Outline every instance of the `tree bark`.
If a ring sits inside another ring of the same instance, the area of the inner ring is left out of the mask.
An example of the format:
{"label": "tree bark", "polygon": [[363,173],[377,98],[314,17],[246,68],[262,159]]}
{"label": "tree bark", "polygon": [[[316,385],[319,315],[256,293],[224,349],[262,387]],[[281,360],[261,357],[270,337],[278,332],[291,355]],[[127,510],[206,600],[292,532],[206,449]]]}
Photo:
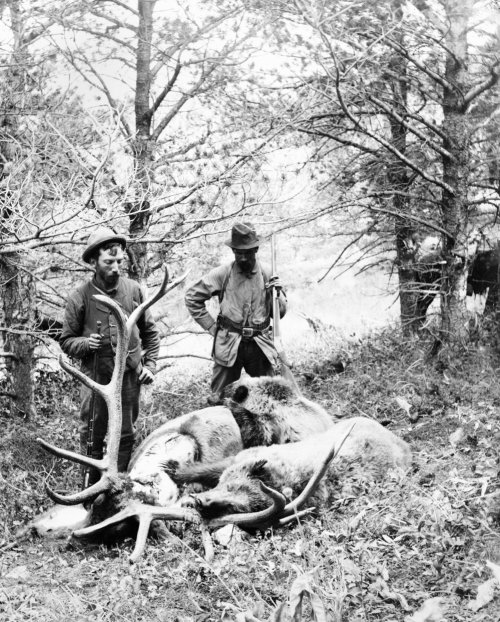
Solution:
{"label": "tree bark", "polygon": [[[4,349],[14,355],[6,360],[15,397],[11,403],[11,413],[29,418],[35,414],[34,391],[32,376],[34,361],[33,356],[36,342],[32,334],[36,304],[36,295],[35,284],[30,272],[24,269],[26,258],[22,252],[11,252],[0,257],[0,297],[2,324],[8,329],[3,331]],[[22,206],[13,204],[20,201],[18,197],[18,185],[10,173],[13,163],[22,156],[19,126],[19,117],[29,109],[29,89],[27,85],[27,52],[22,40],[23,24],[18,0],[6,2],[10,12],[11,27],[14,41],[10,67],[5,74],[3,89],[4,106],[0,114],[0,183],[2,204],[0,206],[0,235],[15,228],[13,220]]]}
{"label": "tree bark", "polygon": [[468,333],[466,309],[467,274],[470,261],[467,236],[469,221],[468,184],[471,158],[471,131],[463,95],[467,91],[468,79],[467,65],[468,59],[467,27],[471,12],[471,0],[447,0],[446,5],[447,14],[450,18],[445,40],[448,51],[444,76],[448,86],[444,88],[443,99],[443,121],[442,126],[444,137],[443,145],[451,157],[442,157],[443,180],[452,191],[444,189],[441,203],[444,229],[451,234],[443,240],[444,258],[446,262],[443,287],[441,295],[441,341],[447,343],[466,341]]}
{"label": "tree bark", "polygon": [[[392,200],[394,212],[401,215],[394,218],[394,228],[396,247],[396,258],[398,273],[400,308],[400,317],[403,335],[409,337],[417,331],[421,324],[421,320],[417,316],[416,272],[414,266],[414,256],[409,250],[407,243],[410,237],[409,232],[409,224],[405,216],[409,211],[408,200],[402,196],[408,189],[410,182],[407,168],[401,160],[393,156],[389,164],[387,177],[390,189],[395,191]],[[391,75],[387,75],[387,83],[391,91],[392,107],[398,117],[388,114],[388,119],[391,136],[391,142],[399,153],[405,154],[407,150],[407,131],[403,124],[398,122],[397,117],[404,118],[406,113],[408,93],[407,61],[399,55],[393,54],[388,64]],[[400,0],[396,0],[394,7],[399,18],[401,12],[401,5]],[[398,80],[394,79],[394,75],[399,76]]]}
{"label": "tree bark", "polygon": [[139,19],[138,38],[136,54],[135,126],[135,138],[133,146],[135,181],[135,198],[126,206],[129,217],[129,229],[131,241],[129,252],[131,259],[129,273],[130,277],[144,283],[148,274],[147,244],[141,240],[147,232],[151,216],[150,207],[150,197],[152,181],[152,168],[155,143],[151,136],[153,114],[150,100],[151,78],[151,59],[153,28],[153,14],[156,0],[138,0]]}
{"label": "tree bark", "polygon": [[33,291],[34,282],[30,274],[20,268],[21,258],[19,253],[13,253],[0,257],[0,268],[2,311],[3,318],[8,330],[3,331],[3,336],[5,351],[13,353],[14,357],[8,357],[6,361],[7,369],[11,376],[12,393],[16,396],[11,403],[11,414],[29,419],[35,415],[34,389],[32,378],[32,372],[34,364],[34,351],[36,343],[32,335],[35,313],[35,306],[34,297],[29,293]]}

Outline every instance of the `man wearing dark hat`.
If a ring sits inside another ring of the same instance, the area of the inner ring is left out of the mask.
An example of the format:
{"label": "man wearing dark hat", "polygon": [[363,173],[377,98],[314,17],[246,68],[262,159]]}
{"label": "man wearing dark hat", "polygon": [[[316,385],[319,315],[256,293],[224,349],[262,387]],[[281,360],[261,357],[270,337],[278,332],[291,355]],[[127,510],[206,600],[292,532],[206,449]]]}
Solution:
{"label": "man wearing dark hat", "polygon": [[[272,312],[272,286],[281,288],[278,277],[269,275],[261,266],[256,257],[260,241],[253,226],[248,223],[238,223],[233,226],[230,239],[225,242],[234,252],[234,262],[214,268],[186,291],[185,303],[194,320],[214,337],[213,352],[214,365],[211,386],[212,393],[208,403],[215,404],[220,403],[224,387],[238,379],[243,368],[251,376],[273,375],[279,363],[278,355],[273,342],[270,320]],[[206,308],[206,302],[213,296],[218,296],[221,311],[215,321]],[[279,296],[280,316],[286,313],[286,302],[284,296]]]}
{"label": "man wearing dark hat", "polygon": [[[93,298],[95,294],[107,295],[118,303],[127,316],[144,300],[143,293],[138,283],[120,275],[127,241],[125,237],[114,233],[111,229],[101,228],[90,235],[82,259],[94,268],[94,277],[83,284],[69,296],[66,307],[61,339],[62,350],[69,356],[81,360],[82,371],[89,376],[93,375],[94,359],[97,355],[97,383],[108,384],[113,370],[116,341],[116,326],[109,309]],[[123,418],[118,467],[120,471],[126,471],[134,443],[134,425],[139,413],[140,385],[153,382],[160,342],[159,332],[148,309],[134,327],[130,338],[126,369],[123,380],[122,395],[122,408]],[[107,408],[103,399],[96,395],[94,428],[93,457],[101,459],[108,420]],[[82,451],[87,452],[88,420],[92,394],[88,387],[81,386],[81,418],[80,435]],[[97,321],[101,322],[101,331],[97,329]],[[94,474],[90,474],[92,484]]]}

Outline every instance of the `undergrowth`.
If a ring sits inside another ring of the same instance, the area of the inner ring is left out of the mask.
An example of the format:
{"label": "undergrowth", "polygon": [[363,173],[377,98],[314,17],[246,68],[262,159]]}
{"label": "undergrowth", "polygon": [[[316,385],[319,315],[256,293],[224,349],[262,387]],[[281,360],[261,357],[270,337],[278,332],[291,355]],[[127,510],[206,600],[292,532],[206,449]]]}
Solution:
{"label": "undergrowth", "polygon": [[[495,350],[482,344],[429,359],[429,343],[403,340],[396,330],[388,330],[357,342],[338,344],[334,335],[324,332],[309,349],[293,352],[294,372],[306,395],[329,408],[335,416],[366,415],[378,419],[410,443],[414,456],[413,468],[405,477],[395,476],[374,484],[353,480],[332,492],[330,504],[315,517],[304,520],[299,526],[250,535],[237,531],[228,543],[217,544],[214,562],[205,562],[198,532],[192,528],[181,528],[161,542],[150,541],[143,559],[131,567],[127,558],[133,545],[129,539],[109,548],[30,538],[12,545],[17,529],[48,504],[43,488],[46,480],[64,490],[76,490],[80,484],[77,469],[45,455],[34,442],[37,435],[65,447],[77,447],[78,399],[75,386],[58,391],[44,383],[44,408],[30,424],[2,416],[3,433],[0,442],[0,510],[4,519],[0,536],[0,614],[8,621],[94,620],[99,621],[271,621],[308,620],[340,622],[498,621],[500,548],[500,505],[498,501],[500,418],[499,356]],[[145,396],[139,432],[141,438],[168,418],[205,406],[209,379],[165,381],[159,378]]]}

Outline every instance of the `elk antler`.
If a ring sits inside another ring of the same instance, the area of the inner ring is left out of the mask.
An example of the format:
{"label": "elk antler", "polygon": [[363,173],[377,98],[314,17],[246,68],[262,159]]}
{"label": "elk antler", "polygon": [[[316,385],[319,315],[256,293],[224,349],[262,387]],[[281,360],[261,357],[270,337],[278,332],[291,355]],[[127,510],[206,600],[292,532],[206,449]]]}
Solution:
{"label": "elk antler", "polygon": [[60,495],[47,486],[47,492],[52,499],[58,503],[68,505],[76,504],[91,500],[101,493],[110,490],[118,472],[118,456],[122,422],[122,415],[121,396],[123,377],[125,370],[129,339],[133,327],[141,315],[165,293],[168,281],[168,271],[165,266],[163,282],[157,292],[138,306],[132,313],[127,320],[119,305],[109,297],[95,294],[94,298],[109,308],[116,320],[117,328],[117,341],[115,363],[111,379],[107,385],[101,385],[61,358],[60,363],[63,369],[75,377],[105,400],[108,411],[108,443],[106,453],[102,459],[96,459],[81,455],[75,452],[62,449],[48,443],[41,439],[36,439],[44,448],[55,455],[82,464],[100,471],[101,475],[99,481],[83,491],[70,495]]}
{"label": "elk antler", "polygon": [[286,505],[286,499],[283,494],[269,487],[260,481],[259,483],[263,492],[264,492],[272,499],[272,504],[269,508],[256,512],[234,514],[230,514],[214,519],[209,522],[209,527],[220,527],[229,524],[235,524],[249,527],[266,523],[272,518],[282,515]]}
{"label": "elk antler", "polygon": [[113,516],[97,524],[76,531],[72,534],[77,537],[83,537],[94,534],[112,525],[133,517],[138,519],[139,525],[134,550],[130,557],[131,562],[137,561],[143,553],[150,525],[153,520],[161,518],[169,520],[174,520],[197,524],[200,524],[201,519],[198,513],[194,510],[175,506],[163,507],[146,504],[132,499],[125,508]]}

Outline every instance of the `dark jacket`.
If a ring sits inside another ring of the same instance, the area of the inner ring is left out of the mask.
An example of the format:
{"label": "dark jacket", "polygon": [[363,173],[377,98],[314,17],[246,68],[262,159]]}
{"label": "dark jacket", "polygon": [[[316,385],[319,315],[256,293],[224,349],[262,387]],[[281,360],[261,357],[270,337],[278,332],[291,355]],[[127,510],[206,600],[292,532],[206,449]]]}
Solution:
{"label": "dark jacket", "polygon": [[[97,331],[97,320],[101,321],[101,333],[103,337],[103,345],[99,352],[100,360],[107,361],[113,358],[116,347],[116,323],[109,309],[93,298],[94,294],[103,294],[92,278],[70,294],[67,303],[60,342],[62,350],[69,356],[81,360],[83,369],[90,369],[93,357],[88,345],[88,337]],[[142,358],[143,365],[155,373],[160,344],[160,336],[149,308],[139,319],[131,334],[127,359],[127,369],[140,368]],[[115,291],[106,294],[119,304],[127,317],[143,302],[144,298],[142,290],[137,282],[121,276]]]}

